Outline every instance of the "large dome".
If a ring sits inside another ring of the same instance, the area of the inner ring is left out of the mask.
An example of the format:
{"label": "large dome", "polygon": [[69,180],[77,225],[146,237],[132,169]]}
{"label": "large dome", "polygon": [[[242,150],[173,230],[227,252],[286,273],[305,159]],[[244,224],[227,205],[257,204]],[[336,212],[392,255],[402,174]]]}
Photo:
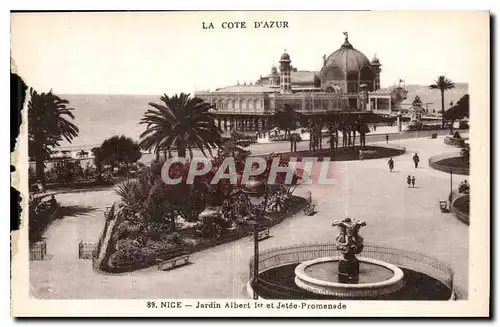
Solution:
{"label": "large dome", "polygon": [[347,32],[345,41],[340,48],[328,56],[324,58],[323,66],[320,72],[321,87],[325,90],[330,91],[341,88],[343,92],[352,93],[357,93],[361,84],[366,84],[369,90],[373,90],[373,83],[375,76],[370,60],[361,52],[355,49],[349,42],[347,36]]}
{"label": "large dome", "polygon": [[368,66],[371,70],[371,64],[369,59],[361,52],[357,50],[351,45],[347,39],[346,40],[339,50],[337,50],[328,56],[325,62],[323,69],[327,70],[326,69],[332,66],[336,67],[343,71],[352,72],[361,72],[362,68]]}

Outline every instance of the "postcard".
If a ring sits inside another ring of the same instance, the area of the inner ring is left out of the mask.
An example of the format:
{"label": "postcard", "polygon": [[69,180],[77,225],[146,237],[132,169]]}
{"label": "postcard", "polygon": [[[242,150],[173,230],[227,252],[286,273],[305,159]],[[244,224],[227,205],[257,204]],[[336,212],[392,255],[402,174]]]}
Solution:
{"label": "postcard", "polygon": [[488,11],[184,11],[170,12],[119,11],[113,12],[11,12],[11,79],[17,91],[21,122],[12,160],[12,185],[21,195],[20,229],[12,233],[11,315],[15,316],[230,317],[352,317],[371,316],[400,317],[488,317],[490,286],[490,215],[489,210],[490,16]]}

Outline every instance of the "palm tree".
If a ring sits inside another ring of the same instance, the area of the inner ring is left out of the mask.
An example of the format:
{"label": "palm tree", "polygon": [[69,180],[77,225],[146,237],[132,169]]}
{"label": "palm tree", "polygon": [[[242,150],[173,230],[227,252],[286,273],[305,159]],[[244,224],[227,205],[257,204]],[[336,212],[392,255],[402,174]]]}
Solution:
{"label": "palm tree", "polygon": [[455,87],[455,83],[453,82],[449,79],[442,75],[435,80],[435,83],[429,86],[430,89],[436,89],[440,91],[441,93],[441,103],[442,111],[441,109],[442,117],[442,127],[443,129],[445,124],[444,117],[444,93],[448,90],[452,89]]}
{"label": "palm tree", "polygon": [[74,119],[73,108],[68,108],[69,101],[61,98],[51,92],[45,93],[37,93],[34,89],[30,89],[30,100],[28,104],[28,147],[29,157],[35,160],[36,177],[44,184],[44,160],[50,159],[51,148],[59,146],[64,137],[70,144],[73,138],[77,136],[79,131],[76,125],[69,120]]}
{"label": "palm tree", "polygon": [[196,97],[191,97],[190,94],[181,93],[170,97],[165,94],[160,97],[162,104],[152,103],[148,103],[153,108],[147,110],[140,122],[141,124],[145,124],[147,128],[141,135],[140,147],[145,150],[152,150],[156,153],[174,148],[176,149],[179,157],[185,157],[188,150],[192,158],[192,149],[197,146],[206,158],[205,148],[211,153],[211,149],[220,146],[222,142],[221,133],[220,129],[215,125],[213,114],[209,112],[212,106],[200,98]]}

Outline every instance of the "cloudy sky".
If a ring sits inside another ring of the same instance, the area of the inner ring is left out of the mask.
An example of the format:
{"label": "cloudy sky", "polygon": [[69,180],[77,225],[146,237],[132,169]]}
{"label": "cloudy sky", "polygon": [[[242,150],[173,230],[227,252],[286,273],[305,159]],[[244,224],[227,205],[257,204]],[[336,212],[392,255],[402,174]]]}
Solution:
{"label": "cloudy sky", "polygon": [[[82,93],[123,94],[159,94],[211,89],[233,84],[254,81],[261,75],[267,74],[286,48],[291,57],[293,66],[305,70],[320,70],[323,54],[328,55],[340,47],[344,40],[342,32],[348,31],[351,44],[371,59],[376,53],[382,64],[381,86],[391,85],[400,78],[405,79],[407,84],[430,84],[436,76],[444,74],[455,82],[469,82],[478,69],[488,69],[488,58],[485,52],[488,40],[488,14],[483,12],[276,12],[195,12],[173,13],[162,12],[108,13],[26,13],[12,14],[11,27],[11,52],[20,75],[32,86],[42,91],[52,89],[59,94]],[[253,29],[253,21],[288,21],[289,29]],[[225,21],[247,21],[247,29],[222,29],[220,24]],[[202,22],[212,22],[215,30],[202,29]]]}

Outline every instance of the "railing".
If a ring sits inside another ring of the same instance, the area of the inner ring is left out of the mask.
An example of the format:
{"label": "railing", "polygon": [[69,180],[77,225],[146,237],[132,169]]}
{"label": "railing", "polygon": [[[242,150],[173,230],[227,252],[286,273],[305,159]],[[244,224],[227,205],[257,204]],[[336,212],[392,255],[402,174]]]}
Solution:
{"label": "railing", "polygon": [[30,252],[30,260],[45,260],[47,257],[46,242],[44,241],[40,241],[31,245],[29,250]]}
{"label": "railing", "polygon": [[91,242],[85,242],[81,240],[78,245],[78,258],[81,259],[92,259],[94,256],[96,252],[97,247],[97,243]]}
{"label": "railing", "polygon": [[[324,257],[329,257],[342,256],[334,243],[319,243],[317,244],[301,244],[267,250],[259,253],[259,287],[273,289],[273,292],[282,292],[292,298],[295,291],[271,279],[266,278],[261,274],[271,269],[287,265],[298,264],[308,260]],[[417,253],[386,247],[370,245],[365,245],[360,256],[372,259],[383,261],[397,266],[401,268],[405,268],[425,274],[436,279],[445,285],[451,290],[453,290],[453,284],[454,272],[448,265],[432,257]],[[253,256],[249,265],[249,280],[253,280]]]}

